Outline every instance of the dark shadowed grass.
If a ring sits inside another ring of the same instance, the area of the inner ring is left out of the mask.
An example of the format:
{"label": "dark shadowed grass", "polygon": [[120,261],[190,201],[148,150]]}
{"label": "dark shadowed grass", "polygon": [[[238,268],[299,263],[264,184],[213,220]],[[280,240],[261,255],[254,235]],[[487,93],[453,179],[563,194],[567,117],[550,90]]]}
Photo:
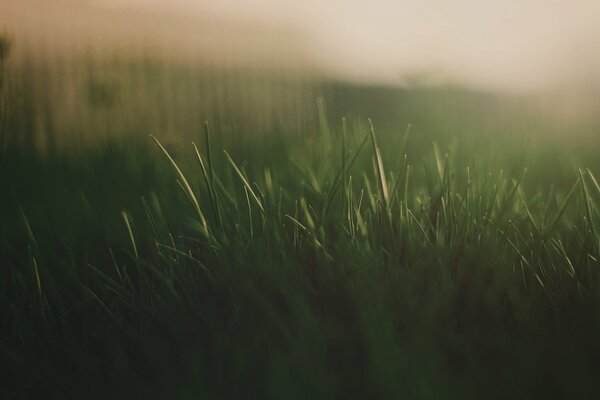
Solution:
{"label": "dark shadowed grass", "polygon": [[376,123],[369,128],[332,126],[301,137],[264,137],[259,150],[245,146],[244,140],[221,140],[225,148],[216,147],[207,128],[193,145],[163,146],[160,136],[140,143],[120,141],[93,151],[43,158],[14,151],[1,160],[2,200],[0,311],[2,392],[17,398],[43,397],[262,398],[578,398],[599,395],[600,261],[598,165],[582,165],[568,148],[538,137],[461,137],[440,145],[404,131],[379,135]]}

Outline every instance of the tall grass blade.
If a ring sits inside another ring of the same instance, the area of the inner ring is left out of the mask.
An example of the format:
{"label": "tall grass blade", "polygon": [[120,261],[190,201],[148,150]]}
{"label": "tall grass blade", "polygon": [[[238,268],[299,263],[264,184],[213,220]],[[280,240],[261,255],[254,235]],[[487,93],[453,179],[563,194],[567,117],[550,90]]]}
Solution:
{"label": "tall grass blade", "polygon": [[136,258],[140,258],[139,257],[138,251],[135,239],[133,233],[129,217],[126,211],[122,211],[121,214],[127,229],[130,241]]}
{"label": "tall grass blade", "polygon": [[201,224],[203,231],[202,233],[208,236],[208,225],[200,206],[200,205],[188,181],[183,173],[175,161],[164,147],[158,140],[157,138],[151,135],[151,137],[167,158],[177,173],[181,182],[183,186],[184,190],[192,202]]}
{"label": "tall grass blade", "polygon": [[580,183],[580,178],[578,178],[572,187],[563,200],[556,214],[556,215],[552,221],[544,231],[543,234],[544,237],[548,237],[554,230],[558,224],[566,208],[574,194],[577,187]]}
{"label": "tall grass blade", "polygon": [[265,211],[261,201],[254,191],[249,183],[241,171],[228,153],[224,149],[224,153],[228,161],[248,191],[252,196],[253,199],[256,203],[264,215]]}
{"label": "tall grass blade", "polygon": [[590,229],[595,239],[597,236],[597,232],[594,224],[592,212],[591,198],[585,180],[583,171],[580,168],[579,173],[579,178],[581,182],[582,194],[584,198],[584,203]]}
{"label": "tall grass blade", "polygon": [[379,188],[382,194],[384,206],[389,210],[390,201],[387,184],[385,172],[381,155],[380,150],[377,144],[374,127],[371,118],[368,119],[372,143],[376,161],[377,172]]}

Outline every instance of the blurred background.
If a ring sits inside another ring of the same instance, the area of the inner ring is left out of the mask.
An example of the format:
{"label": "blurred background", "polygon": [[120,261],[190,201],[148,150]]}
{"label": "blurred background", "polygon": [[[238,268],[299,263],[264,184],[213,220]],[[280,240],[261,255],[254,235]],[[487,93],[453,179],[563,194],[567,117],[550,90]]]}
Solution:
{"label": "blurred background", "polygon": [[99,137],[152,134],[175,141],[198,134],[203,120],[210,120],[218,131],[257,135],[286,131],[299,134],[315,128],[320,103],[334,125],[345,114],[360,120],[372,116],[383,130],[403,131],[409,122],[419,131],[440,134],[462,131],[523,134],[541,130],[547,135],[596,135],[600,108],[600,1],[594,0],[415,1],[299,0],[0,0],[0,33],[6,44],[2,64],[3,143],[29,146],[43,152],[93,142]]}

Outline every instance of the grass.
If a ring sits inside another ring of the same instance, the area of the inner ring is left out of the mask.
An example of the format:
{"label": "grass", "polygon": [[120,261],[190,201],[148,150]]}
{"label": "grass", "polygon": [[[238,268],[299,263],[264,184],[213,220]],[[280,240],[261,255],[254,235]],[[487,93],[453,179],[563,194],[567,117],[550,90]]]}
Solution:
{"label": "grass", "polygon": [[459,136],[437,140],[409,131],[378,133],[376,122],[329,124],[321,111],[321,129],[302,135],[263,138],[259,152],[235,135],[214,140],[207,124],[196,144],[165,147],[161,138],[112,141],[97,149],[43,157],[14,149],[0,160],[2,227],[0,231],[0,312],[0,372],[2,392],[16,398],[48,397],[257,398],[590,398],[599,394],[600,320],[600,184],[593,155],[540,137]]}

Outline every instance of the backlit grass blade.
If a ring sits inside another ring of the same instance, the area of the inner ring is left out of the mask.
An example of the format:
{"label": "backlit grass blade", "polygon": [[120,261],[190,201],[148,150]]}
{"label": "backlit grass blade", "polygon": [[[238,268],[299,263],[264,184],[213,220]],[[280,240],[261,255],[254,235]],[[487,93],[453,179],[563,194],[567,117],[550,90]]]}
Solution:
{"label": "backlit grass blade", "polygon": [[566,208],[574,194],[577,187],[580,183],[580,178],[578,178],[572,187],[563,200],[555,216],[555,217],[545,230],[544,229],[543,236],[548,237],[554,230],[558,224]]}
{"label": "backlit grass blade", "polygon": [[127,229],[130,241],[136,258],[139,258],[139,256],[135,239],[133,233],[131,225],[130,220],[126,211],[122,211],[121,214]]}
{"label": "backlit grass blade", "polygon": [[[337,193],[341,185],[340,182],[344,173],[348,173],[356,162],[361,151],[369,139],[370,133],[368,132],[364,137],[360,144],[354,153],[349,163],[344,162],[345,170],[339,170],[331,186],[324,203],[323,210],[323,215],[326,216],[329,210],[333,199]],[[346,158],[350,157],[349,153]]]}
{"label": "backlit grass blade", "polygon": [[513,188],[510,193],[504,201],[504,205],[497,215],[496,220],[498,223],[500,220],[506,213],[508,211],[519,188],[527,170],[526,168],[525,168],[518,179],[515,183]]}
{"label": "backlit grass blade", "polygon": [[[214,176],[211,169],[207,170],[203,159],[195,143],[192,143],[196,155],[198,160],[201,167],[202,174],[206,185],[208,189],[211,200],[213,211],[217,213],[221,226],[223,225],[221,211],[218,203],[215,189],[214,184]],[[210,161],[209,164],[210,167]]]}
{"label": "backlit grass blade", "polygon": [[400,181],[404,176],[404,171],[406,167],[407,163],[407,156],[408,155],[404,154],[402,163],[398,171],[396,178],[396,180],[392,189],[392,192],[390,202],[392,205],[394,202],[394,200],[397,196],[397,191]]}
{"label": "backlit grass blade", "polygon": [[254,238],[253,220],[252,217],[252,208],[250,203],[250,199],[248,194],[248,190],[244,185],[244,189],[246,200],[248,211],[250,234],[251,242]]}
{"label": "backlit grass blade", "polygon": [[157,138],[151,135],[151,137],[167,158],[177,173],[181,182],[183,186],[184,190],[192,202],[199,219],[205,235],[208,236],[208,226],[205,218],[198,201],[188,181],[183,173],[175,161],[168,152],[158,140]]}
{"label": "backlit grass blade", "polygon": [[259,198],[241,171],[228,153],[225,150],[224,153],[228,161],[248,191],[251,195],[253,199],[258,206],[264,215],[265,210]]}
{"label": "backlit grass blade", "polygon": [[598,195],[600,195],[600,185],[593,174],[589,168],[585,170],[586,171],[590,177],[597,191]]}
{"label": "backlit grass blade", "polygon": [[381,155],[379,147],[378,147],[375,135],[374,127],[371,119],[368,120],[369,123],[371,138],[376,161],[377,173],[379,188],[382,194],[384,204],[387,210],[389,208],[390,200],[389,196],[388,189],[385,172]]}
{"label": "backlit grass blade", "polygon": [[212,185],[214,177],[214,170],[212,157],[211,140],[209,125],[208,121],[205,121],[204,125],[205,129],[205,143],[207,155],[208,167],[208,176]]}
{"label": "backlit grass blade", "polygon": [[497,200],[499,188],[502,182],[503,174],[503,170],[500,170],[498,180],[494,188],[493,193],[489,201],[488,206],[486,210],[485,217],[486,217],[490,218]]}
{"label": "backlit grass blade", "polygon": [[36,286],[40,300],[42,299],[42,288],[40,275],[38,265],[36,258],[32,255],[32,264],[33,264],[35,280]]}
{"label": "backlit grass blade", "polygon": [[435,159],[436,167],[436,171],[437,171],[440,183],[443,187],[444,175],[444,162],[441,155],[441,152],[437,143],[438,142],[433,142],[434,155]]}
{"label": "backlit grass blade", "polygon": [[579,178],[581,182],[582,192],[584,199],[584,203],[588,220],[589,225],[594,237],[597,237],[597,233],[594,225],[592,213],[591,199],[588,190],[587,185],[584,178],[583,172],[580,168],[579,173]]}

